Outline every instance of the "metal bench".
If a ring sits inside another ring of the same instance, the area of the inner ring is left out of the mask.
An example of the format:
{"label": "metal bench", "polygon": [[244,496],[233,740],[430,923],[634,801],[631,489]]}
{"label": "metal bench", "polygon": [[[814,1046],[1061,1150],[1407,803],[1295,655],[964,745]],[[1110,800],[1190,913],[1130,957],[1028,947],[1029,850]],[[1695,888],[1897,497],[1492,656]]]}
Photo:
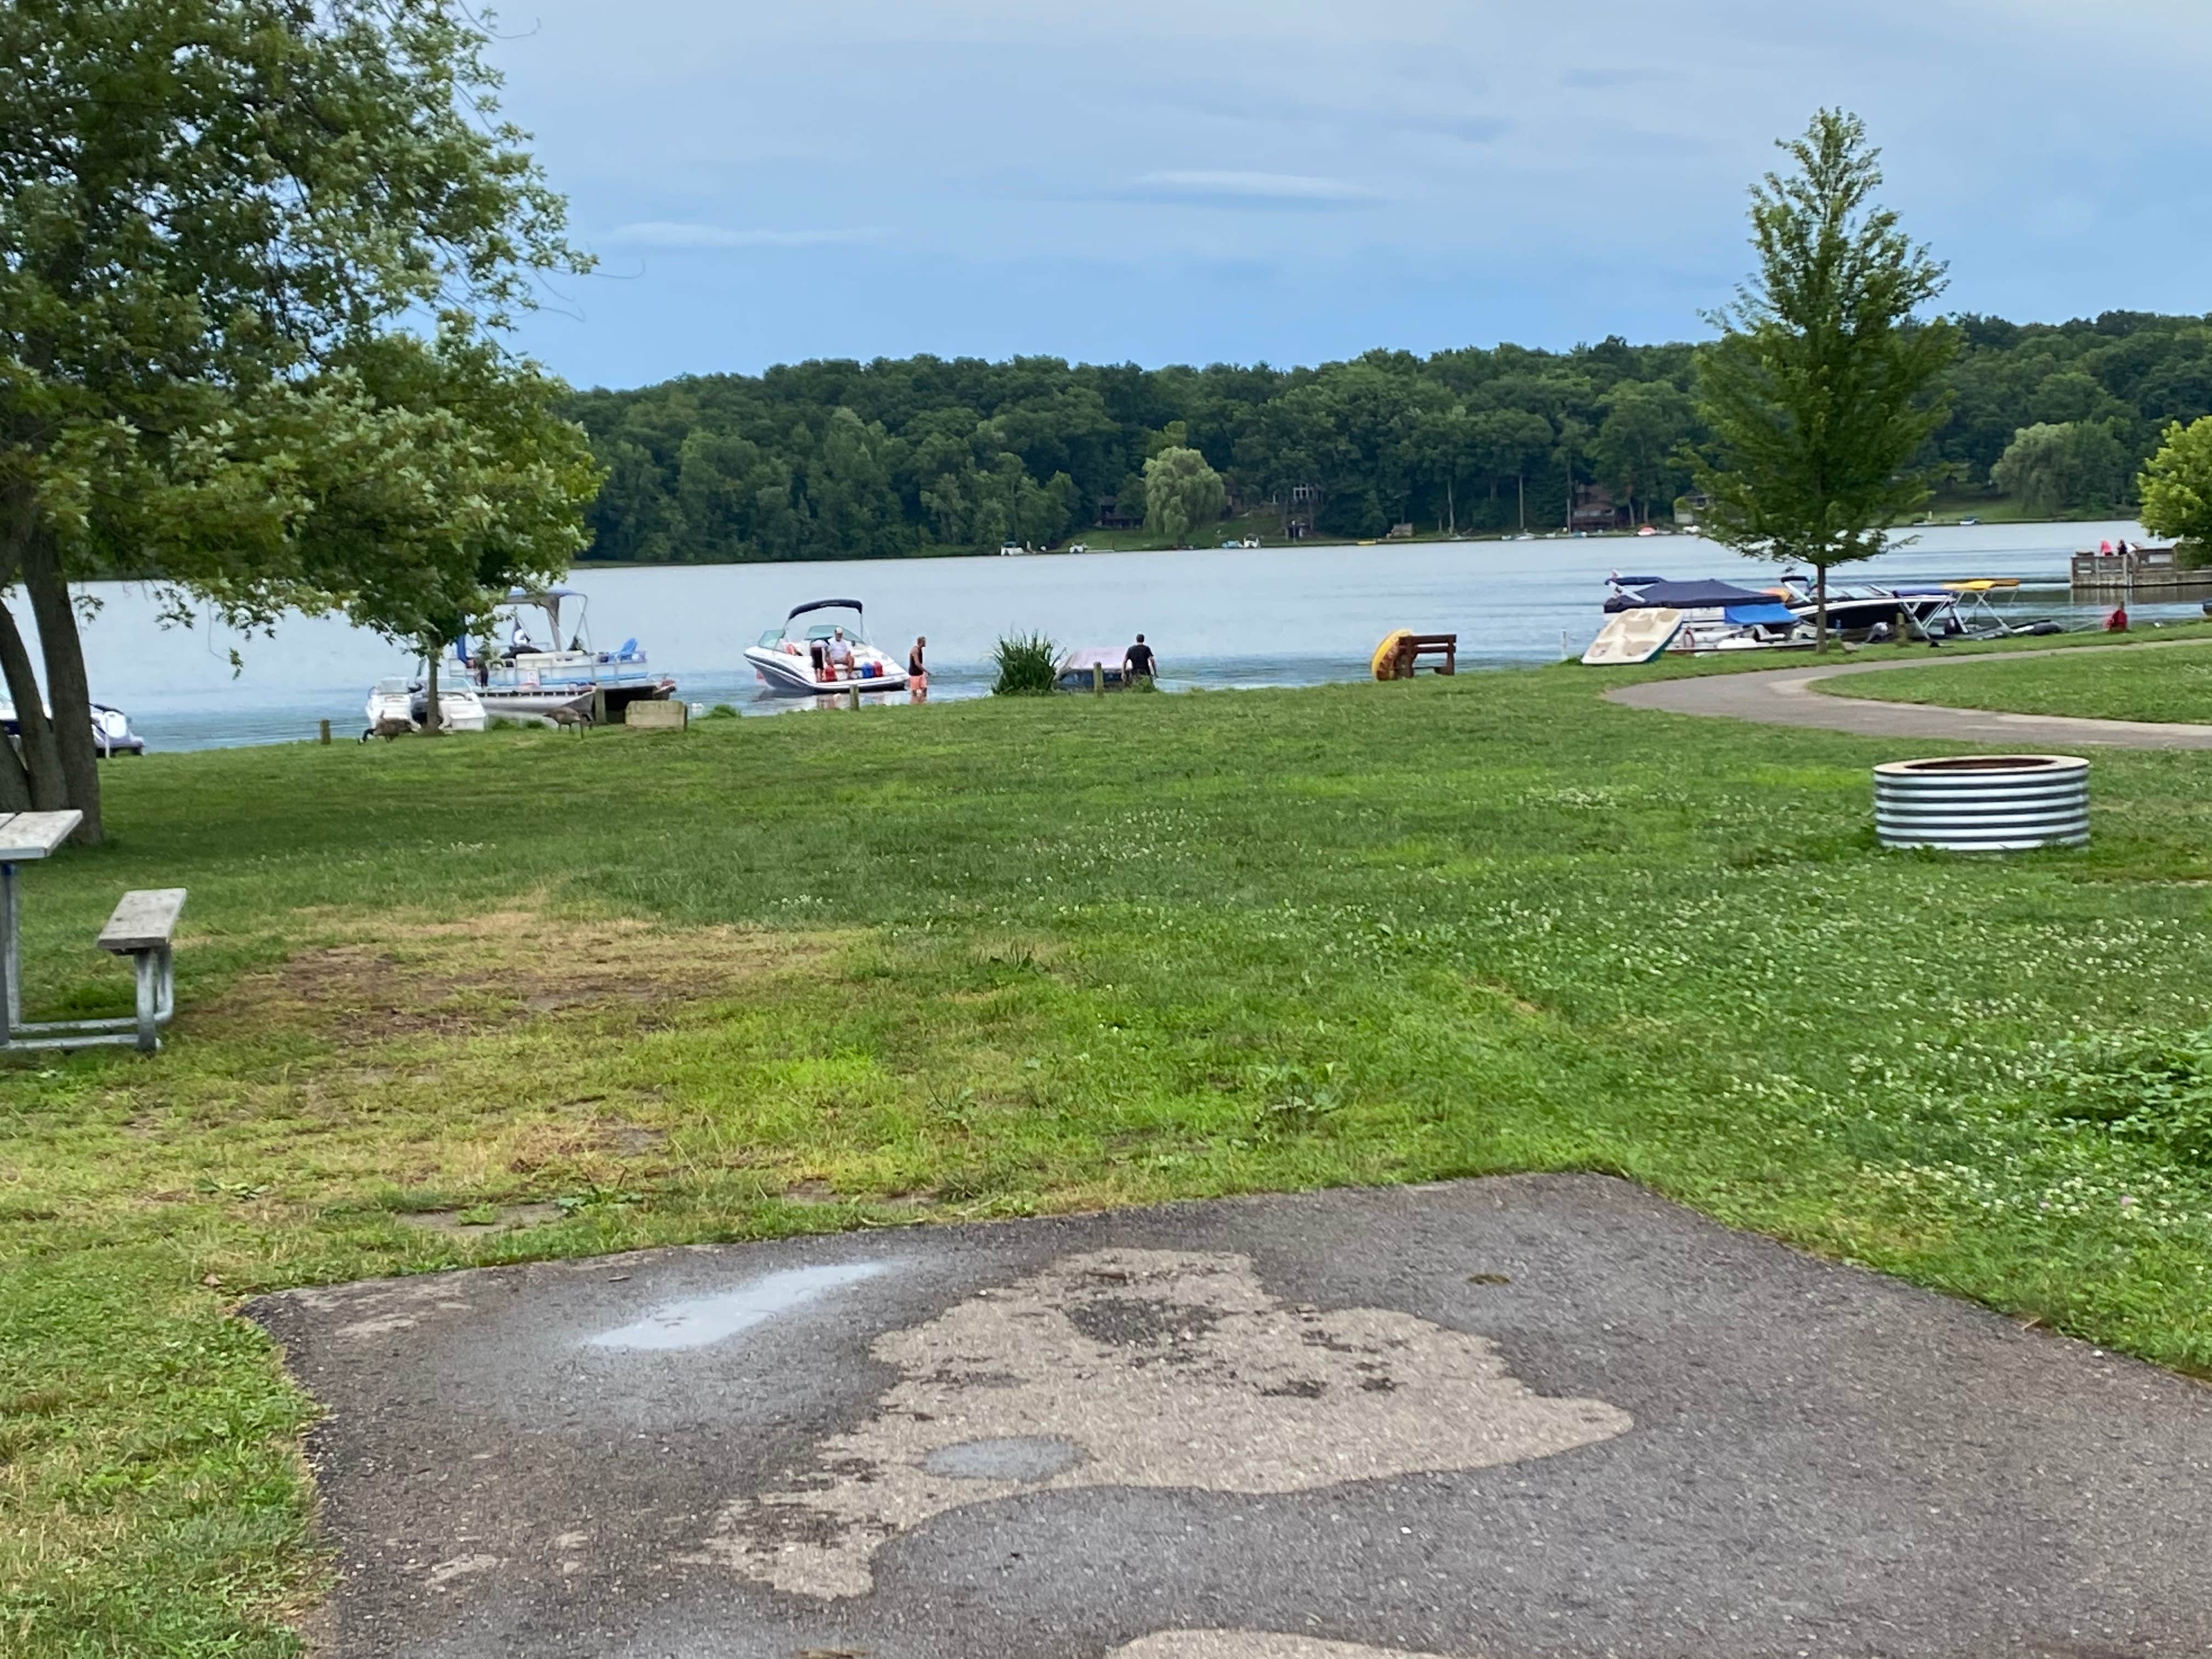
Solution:
{"label": "metal bench", "polygon": [[130,890],[120,900],[96,941],[101,950],[133,957],[136,974],[136,1016],[132,1021],[82,1022],[86,1030],[131,1029],[132,1036],[87,1036],[85,1042],[134,1041],[140,1052],[155,1052],[160,1045],[158,1029],[173,1018],[174,999],[172,938],[188,892],[184,889]]}

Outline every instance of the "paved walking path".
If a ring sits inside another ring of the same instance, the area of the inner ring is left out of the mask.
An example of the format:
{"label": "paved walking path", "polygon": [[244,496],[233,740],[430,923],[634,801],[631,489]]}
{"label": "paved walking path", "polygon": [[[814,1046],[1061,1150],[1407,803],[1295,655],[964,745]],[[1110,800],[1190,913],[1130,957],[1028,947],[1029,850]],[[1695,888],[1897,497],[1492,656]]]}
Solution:
{"label": "paved walking path", "polygon": [[1842,676],[2050,656],[2079,651],[2171,649],[2191,646],[2212,650],[2202,641],[2167,641],[2127,646],[2077,647],[1948,657],[1936,653],[1916,661],[1802,665],[1783,669],[1641,683],[1609,690],[1609,700],[1632,707],[1878,736],[1938,738],[2033,750],[2098,745],[2145,749],[2212,749],[2212,725],[2124,721],[1996,712],[1843,697],[1814,691],[1814,683]]}
{"label": "paved walking path", "polygon": [[324,1526],[340,1558],[330,1659],[2119,1659],[2212,1653],[2212,1389],[1714,1224],[1622,1182],[1595,1176],[1531,1176],[1206,1203],[1058,1219],[870,1232],[460,1273],[289,1293],[252,1306],[330,1413],[311,1437]]}

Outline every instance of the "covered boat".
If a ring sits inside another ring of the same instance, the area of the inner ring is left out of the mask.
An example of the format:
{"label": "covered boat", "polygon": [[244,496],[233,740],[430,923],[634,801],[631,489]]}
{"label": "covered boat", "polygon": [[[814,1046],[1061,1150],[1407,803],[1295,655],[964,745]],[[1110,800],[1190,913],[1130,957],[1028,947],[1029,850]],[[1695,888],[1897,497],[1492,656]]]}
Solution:
{"label": "covered boat", "polygon": [[[1782,592],[1753,590],[1718,580],[1675,581],[1662,578],[1614,575],[1608,579],[1609,593],[1603,608],[1614,619],[1649,611],[1664,611],[1676,617],[1663,649],[1692,653],[1796,647],[1811,644],[1812,635]],[[1662,647],[1654,647],[1644,656],[1613,657],[1632,638],[1641,641],[1650,630],[1646,627],[1620,636],[1594,658],[1586,653],[1584,661],[1644,660]]]}
{"label": "covered boat", "polygon": [[771,694],[787,696],[822,696],[844,693],[856,689],[867,693],[897,691],[908,683],[904,665],[866,641],[862,603],[857,599],[824,599],[795,605],[781,627],[765,631],[744,653]]}
{"label": "covered boat", "polygon": [[1112,647],[1080,647],[1070,652],[1060,663],[1058,682],[1062,690],[1085,691],[1094,690],[1094,669],[1105,690],[1121,690],[1127,684],[1122,665],[1126,659],[1126,649]]}

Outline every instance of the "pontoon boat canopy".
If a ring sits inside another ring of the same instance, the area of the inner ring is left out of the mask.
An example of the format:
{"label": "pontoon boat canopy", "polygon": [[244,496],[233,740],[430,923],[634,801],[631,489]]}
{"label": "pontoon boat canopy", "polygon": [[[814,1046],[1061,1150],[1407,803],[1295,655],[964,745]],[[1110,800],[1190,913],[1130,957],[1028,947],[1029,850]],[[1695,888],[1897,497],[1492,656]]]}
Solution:
{"label": "pontoon boat canopy", "polygon": [[1634,594],[1621,594],[1606,601],[1608,611],[1639,608],[1697,609],[1766,603],[1769,595],[1724,582],[1710,580],[1685,582],[1664,581],[1650,583]]}

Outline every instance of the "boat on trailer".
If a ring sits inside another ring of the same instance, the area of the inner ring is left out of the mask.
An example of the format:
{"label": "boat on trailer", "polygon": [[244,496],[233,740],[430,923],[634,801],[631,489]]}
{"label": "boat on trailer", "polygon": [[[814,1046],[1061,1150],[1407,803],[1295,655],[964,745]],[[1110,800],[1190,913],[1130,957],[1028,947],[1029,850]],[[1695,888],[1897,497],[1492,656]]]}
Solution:
{"label": "boat on trailer", "polygon": [[[489,639],[481,642],[472,657],[466,640],[454,642],[455,659],[489,716],[590,722],[603,699],[607,722],[620,723],[629,703],[672,698],[678,687],[673,678],[655,674],[635,637],[610,652],[596,651],[590,641],[587,595],[565,588],[526,589],[517,587],[495,609]],[[541,617],[546,637],[539,641],[530,618]]]}
{"label": "boat on trailer", "polygon": [[[744,654],[769,692],[775,695],[817,696],[860,691],[868,695],[904,690],[908,681],[904,665],[866,641],[863,604],[857,599],[826,599],[805,602],[792,609],[781,627],[766,630]],[[841,638],[850,656],[848,665],[830,661]]]}

